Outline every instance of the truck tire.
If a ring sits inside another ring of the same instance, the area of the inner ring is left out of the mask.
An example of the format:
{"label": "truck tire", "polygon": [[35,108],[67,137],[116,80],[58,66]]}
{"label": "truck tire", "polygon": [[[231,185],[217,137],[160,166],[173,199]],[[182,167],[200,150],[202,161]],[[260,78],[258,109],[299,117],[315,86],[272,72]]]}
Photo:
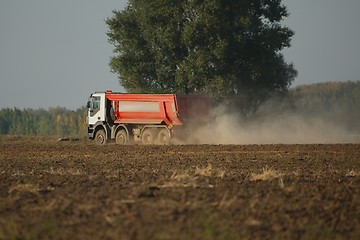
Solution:
{"label": "truck tire", "polygon": [[106,144],[106,135],[104,130],[102,129],[101,129],[97,131],[95,135],[95,138],[94,139],[96,144],[98,145],[102,145]]}
{"label": "truck tire", "polygon": [[168,130],[163,128],[163,129],[160,130],[158,134],[157,139],[158,144],[163,145],[168,145],[170,140],[170,135]]}
{"label": "truck tire", "polygon": [[141,137],[142,143],[142,144],[147,145],[149,145],[154,144],[155,136],[154,130],[148,128],[144,130]]}
{"label": "truck tire", "polygon": [[128,139],[126,131],[123,129],[118,131],[117,132],[115,137],[116,143],[116,144],[123,145],[124,145],[128,143]]}

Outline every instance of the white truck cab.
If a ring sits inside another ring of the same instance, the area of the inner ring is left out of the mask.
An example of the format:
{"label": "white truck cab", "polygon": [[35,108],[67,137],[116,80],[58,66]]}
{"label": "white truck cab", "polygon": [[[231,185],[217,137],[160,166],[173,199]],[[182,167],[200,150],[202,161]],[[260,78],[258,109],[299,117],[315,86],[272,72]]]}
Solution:
{"label": "white truck cab", "polygon": [[94,131],[97,125],[102,124],[106,119],[106,109],[105,100],[106,102],[105,93],[103,92],[97,92],[92,94],[91,94],[87,103],[88,111],[88,115],[86,120],[88,127],[88,133],[89,137],[93,138]]}

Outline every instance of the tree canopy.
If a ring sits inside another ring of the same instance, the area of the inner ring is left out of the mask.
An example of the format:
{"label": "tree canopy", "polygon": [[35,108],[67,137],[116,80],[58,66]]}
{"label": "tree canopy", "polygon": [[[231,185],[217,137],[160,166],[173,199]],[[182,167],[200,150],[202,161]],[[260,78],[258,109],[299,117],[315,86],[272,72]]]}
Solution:
{"label": "tree canopy", "polygon": [[208,94],[217,103],[224,103],[236,106],[245,115],[255,112],[261,104],[275,94],[286,92],[297,73],[292,64],[286,63],[280,51],[286,47],[290,47],[290,42],[294,32],[287,27],[281,25],[281,21],[288,16],[288,11],[280,0],[240,0],[236,1],[212,0],[129,0],[125,9],[121,11],[114,10],[112,17],[107,19],[109,41],[115,46],[114,55],[111,59],[110,64],[112,71],[118,74],[121,84],[128,92],[139,93],[201,93]]}

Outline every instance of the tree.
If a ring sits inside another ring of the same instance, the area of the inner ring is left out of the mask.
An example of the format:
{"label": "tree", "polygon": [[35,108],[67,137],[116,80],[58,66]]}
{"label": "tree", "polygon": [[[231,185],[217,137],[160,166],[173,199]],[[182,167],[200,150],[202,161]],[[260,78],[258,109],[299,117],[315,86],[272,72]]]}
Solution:
{"label": "tree", "polygon": [[291,38],[294,33],[288,28],[280,24],[283,18],[288,16],[287,8],[281,4],[281,0],[241,0],[235,1],[213,0],[155,0],[151,1],[137,0],[129,0],[127,7],[122,11],[114,11],[113,16],[106,21],[109,27],[108,36],[110,41],[115,47],[114,51],[115,55],[111,59],[110,64],[111,70],[118,74],[121,84],[128,92],[141,93],[204,93],[210,95],[216,103],[224,103],[235,106],[246,116],[255,112],[261,104],[275,94],[286,92],[297,73],[292,64],[286,63],[280,51],[286,47],[290,47]]}
{"label": "tree", "polygon": [[6,134],[8,133],[11,126],[11,118],[10,120],[11,114],[11,110],[7,108],[8,109],[4,109],[0,110],[0,134]]}

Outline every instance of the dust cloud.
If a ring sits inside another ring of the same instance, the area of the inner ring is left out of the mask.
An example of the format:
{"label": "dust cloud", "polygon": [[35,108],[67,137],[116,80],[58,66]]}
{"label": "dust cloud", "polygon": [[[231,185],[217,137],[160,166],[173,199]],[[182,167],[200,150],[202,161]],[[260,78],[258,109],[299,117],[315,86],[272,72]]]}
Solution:
{"label": "dust cloud", "polygon": [[288,144],[341,143],[360,143],[360,135],[352,132],[345,127],[331,121],[331,119],[323,119],[318,117],[304,116],[294,113],[290,113],[273,116],[265,116],[259,117],[253,120],[240,120],[239,115],[226,113],[223,109],[219,108],[214,110],[210,121],[191,131],[192,139],[188,144],[279,144]]}

